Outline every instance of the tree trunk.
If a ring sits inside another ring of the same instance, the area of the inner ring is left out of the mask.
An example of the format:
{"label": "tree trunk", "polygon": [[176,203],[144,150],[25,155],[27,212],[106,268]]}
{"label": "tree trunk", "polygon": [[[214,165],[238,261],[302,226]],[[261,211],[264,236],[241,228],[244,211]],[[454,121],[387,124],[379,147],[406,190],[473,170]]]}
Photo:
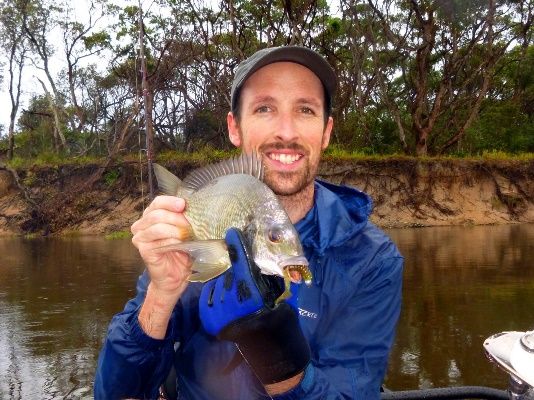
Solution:
{"label": "tree trunk", "polygon": [[414,126],[414,130],[416,133],[416,139],[417,137],[416,146],[416,155],[419,156],[426,156],[428,153],[428,143],[429,130],[420,128]]}
{"label": "tree trunk", "polygon": [[[431,60],[431,55],[434,48],[437,29],[435,24],[433,10],[428,11],[427,19],[424,18],[418,4],[412,0],[412,7],[415,13],[421,35],[421,43],[416,53],[415,63],[416,67],[415,79],[413,79],[413,83],[415,90],[415,97],[411,107],[413,123],[413,131],[416,137],[416,156],[423,156],[427,155],[428,149],[428,136],[432,130],[435,119],[430,118],[428,101],[429,87],[429,78],[432,67]],[[433,106],[433,115],[439,111]]]}
{"label": "tree trunk", "polygon": [[13,51],[11,54],[9,70],[10,77],[9,90],[10,97],[12,106],[10,114],[10,119],[8,131],[8,149],[7,156],[8,160],[12,160],[14,153],[14,132],[15,122],[18,110],[20,104],[21,84],[22,72],[24,65],[24,57],[25,50],[23,49],[21,53],[21,58],[18,63],[18,75],[16,87],[13,86],[13,80],[14,76],[12,66],[14,59],[14,53],[15,49],[13,47]]}
{"label": "tree trunk", "polygon": [[63,149],[67,149],[66,139],[61,129],[59,110],[55,100],[46,87],[44,83],[37,77],[42,86],[49,104],[52,111],[54,122],[54,144],[56,152],[59,153]]}

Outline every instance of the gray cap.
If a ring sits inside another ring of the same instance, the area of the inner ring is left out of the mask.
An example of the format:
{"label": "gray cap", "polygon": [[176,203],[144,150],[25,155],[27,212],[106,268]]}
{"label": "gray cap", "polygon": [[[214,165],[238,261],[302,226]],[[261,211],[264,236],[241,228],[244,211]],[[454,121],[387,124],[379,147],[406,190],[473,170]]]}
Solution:
{"label": "gray cap", "polygon": [[232,112],[236,109],[239,93],[244,83],[254,72],[267,65],[272,63],[285,61],[298,63],[311,70],[322,82],[327,98],[328,111],[331,111],[332,103],[332,99],[335,93],[337,84],[336,76],[332,68],[324,58],[316,52],[308,48],[297,46],[284,46],[267,48],[258,51],[251,56],[240,63],[237,68],[231,90],[231,102]]}

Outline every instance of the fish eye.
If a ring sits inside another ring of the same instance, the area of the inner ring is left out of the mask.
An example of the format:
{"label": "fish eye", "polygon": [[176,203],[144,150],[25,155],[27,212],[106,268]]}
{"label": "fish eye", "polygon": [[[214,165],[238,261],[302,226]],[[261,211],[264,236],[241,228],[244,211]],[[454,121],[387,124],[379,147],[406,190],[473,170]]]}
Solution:
{"label": "fish eye", "polygon": [[272,226],[268,231],[268,237],[270,241],[274,243],[278,243],[282,241],[283,237],[283,232],[282,227],[278,226]]}

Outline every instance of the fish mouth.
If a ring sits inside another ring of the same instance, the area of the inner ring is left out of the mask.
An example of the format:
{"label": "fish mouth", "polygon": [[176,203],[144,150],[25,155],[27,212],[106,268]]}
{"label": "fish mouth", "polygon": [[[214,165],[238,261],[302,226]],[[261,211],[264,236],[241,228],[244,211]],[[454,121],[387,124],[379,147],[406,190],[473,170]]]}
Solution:
{"label": "fish mouth", "polygon": [[280,265],[285,274],[287,273],[292,282],[299,283],[302,281],[308,286],[310,286],[312,282],[312,275],[309,269],[309,264],[307,260],[304,256],[294,256],[283,260]]}

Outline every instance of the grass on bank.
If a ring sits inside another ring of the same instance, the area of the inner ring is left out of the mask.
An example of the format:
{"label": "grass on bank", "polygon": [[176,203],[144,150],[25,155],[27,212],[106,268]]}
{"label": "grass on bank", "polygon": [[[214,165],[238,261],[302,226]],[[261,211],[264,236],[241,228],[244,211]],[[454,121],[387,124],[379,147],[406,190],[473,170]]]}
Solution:
{"label": "grass on bank", "polygon": [[[73,156],[50,153],[44,153],[32,158],[15,156],[12,160],[6,160],[5,164],[14,169],[26,169],[32,167],[56,167],[66,165],[81,166],[95,164],[101,164],[106,160],[106,156]],[[185,161],[203,163],[215,162],[238,154],[238,149],[226,150],[219,150],[208,147],[201,150],[189,153],[177,151],[165,151],[156,155],[154,161],[164,163],[170,161]],[[139,161],[139,154],[133,153],[125,153],[116,158],[116,163],[127,162],[134,163]],[[142,163],[146,162],[146,157],[143,155]]]}
{"label": "grass on bank", "polygon": [[130,231],[124,230],[125,231],[120,231],[112,232],[108,234],[105,235],[105,239],[109,240],[124,239],[128,239],[132,237],[132,235]]}
{"label": "grass on bank", "polygon": [[[372,154],[358,150],[350,150],[334,144],[329,146],[323,154],[323,159],[328,161],[365,160],[381,160],[396,159],[428,161],[451,160],[466,160],[479,161],[483,160],[494,161],[534,161],[534,153],[525,153],[513,154],[500,151],[486,151],[479,155],[453,155],[417,157],[400,153],[388,154]],[[105,157],[87,156],[80,157],[64,156],[52,153],[46,153],[33,158],[16,157],[5,163],[10,167],[16,169],[26,169],[32,167],[56,167],[64,165],[80,165],[100,164],[105,161]],[[176,151],[165,151],[156,155],[155,161],[160,163],[185,161],[205,164],[219,161],[239,154],[239,149],[225,150],[219,150],[208,147],[201,150],[189,153]],[[139,154],[123,154],[117,159],[117,163],[126,162],[139,162]],[[145,156],[140,162],[146,162]]]}
{"label": "grass on bank", "polygon": [[418,160],[424,161],[455,160],[469,160],[478,161],[483,160],[500,161],[529,161],[534,160],[534,153],[524,153],[514,154],[496,150],[492,151],[485,151],[478,155],[456,155],[424,156],[418,157],[402,153],[384,154],[375,154],[357,150],[350,150],[334,144],[328,147],[323,154],[323,159],[332,160],[380,160],[395,159]]}
{"label": "grass on bank", "polygon": [[[117,231],[109,233],[104,235],[104,239],[108,240],[112,240],[131,239],[133,234],[128,230],[121,231]],[[74,230],[68,230],[62,231],[59,235],[59,237],[66,238],[76,238],[86,236],[87,234]],[[30,233],[25,233],[23,236],[24,238],[29,240],[42,238],[45,237],[42,232],[34,232]],[[14,234],[13,234],[13,236],[19,236]],[[57,237],[57,234],[53,235]],[[92,234],[88,235],[92,237]]]}

